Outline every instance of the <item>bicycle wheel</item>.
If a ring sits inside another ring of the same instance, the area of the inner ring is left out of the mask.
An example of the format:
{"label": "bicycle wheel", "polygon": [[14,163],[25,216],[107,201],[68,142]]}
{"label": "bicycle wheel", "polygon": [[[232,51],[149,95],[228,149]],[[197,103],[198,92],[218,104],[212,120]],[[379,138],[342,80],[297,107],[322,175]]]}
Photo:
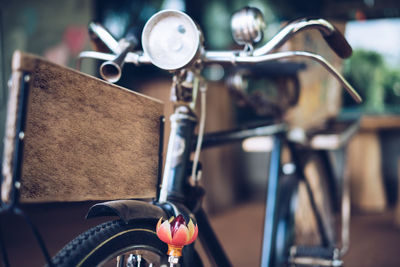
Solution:
{"label": "bicycle wheel", "polygon": [[[296,245],[309,245],[327,247],[333,247],[336,242],[335,213],[334,208],[334,189],[329,172],[330,167],[326,161],[325,155],[322,152],[312,153],[304,170],[306,182],[302,181],[299,185],[299,202],[296,211]],[[312,202],[316,203],[314,208],[318,211],[318,214],[314,211]]]}
{"label": "bicycle wheel", "polygon": [[[301,179],[294,174],[282,176],[280,180],[279,195],[279,200],[277,208],[277,220],[275,223],[275,237],[272,266],[280,267],[287,266],[291,247],[304,248],[300,251],[312,251],[307,255],[319,257],[324,250],[333,247],[335,243],[335,234],[333,201],[332,190],[327,171],[327,167],[317,153],[310,158],[305,169],[306,180]],[[311,199],[312,197],[315,204],[313,209]],[[319,217],[319,223],[314,208],[316,209]]]}
{"label": "bicycle wheel", "polygon": [[[120,220],[103,223],[81,234],[65,246],[53,259],[54,265],[58,267],[69,267],[74,266],[79,267],[108,266],[127,267],[142,266],[140,267],[148,266],[157,267],[168,266],[167,245],[159,240],[155,232],[155,228],[156,222],[142,221],[137,221],[127,224]],[[182,266],[201,266],[196,252],[194,260],[188,257],[183,261]],[[197,264],[188,264],[189,261],[195,261]]]}
{"label": "bicycle wheel", "polygon": [[[275,231],[275,239],[273,251],[273,266],[287,266],[290,248],[294,246],[323,247],[321,248],[332,247],[335,243],[335,230],[334,221],[333,198],[330,185],[326,171],[326,167],[320,159],[314,156],[310,158],[310,163],[305,170],[307,183],[295,175],[285,175],[280,178],[279,191],[279,199],[277,209],[277,220],[274,227]],[[311,206],[311,193],[320,217],[320,223],[324,230],[324,235],[320,230],[314,210]]]}
{"label": "bicycle wheel", "polygon": [[279,199],[277,209],[277,220],[275,224],[275,239],[273,251],[273,266],[284,266],[286,265],[289,254],[290,247],[294,245],[295,239],[295,214],[298,203],[298,192],[299,182],[298,178],[293,175],[284,175],[280,177],[279,192]]}

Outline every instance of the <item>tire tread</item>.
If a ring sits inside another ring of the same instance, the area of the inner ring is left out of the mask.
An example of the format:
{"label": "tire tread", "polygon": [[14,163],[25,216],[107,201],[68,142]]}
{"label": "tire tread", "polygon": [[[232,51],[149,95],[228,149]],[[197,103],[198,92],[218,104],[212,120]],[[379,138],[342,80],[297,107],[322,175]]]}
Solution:
{"label": "tire tread", "polygon": [[81,259],[85,257],[91,250],[95,246],[110,236],[119,232],[120,232],[122,227],[127,226],[124,222],[120,220],[116,220],[103,223],[92,228],[81,234],[74,239],[70,242],[53,257],[52,261],[55,266],[60,267],[68,267],[76,265],[78,263],[70,262],[74,259]]}

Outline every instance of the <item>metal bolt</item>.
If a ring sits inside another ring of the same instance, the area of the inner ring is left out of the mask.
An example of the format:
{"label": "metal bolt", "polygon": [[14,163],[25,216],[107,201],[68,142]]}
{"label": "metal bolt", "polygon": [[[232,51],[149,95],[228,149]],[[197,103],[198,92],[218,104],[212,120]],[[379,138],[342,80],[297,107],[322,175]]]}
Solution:
{"label": "metal bolt", "polygon": [[23,131],[21,131],[18,136],[20,140],[23,140],[25,135]]}
{"label": "metal bolt", "polygon": [[28,83],[30,80],[30,75],[25,75],[24,77],[24,81]]}
{"label": "metal bolt", "polygon": [[21,187],[21,183],[17,181],[16,181],[14,185],[16,189],[20,189]]}
{"label": "metal bolt", "polygon": [[171,256],[169,256],[168,261],[172,267],[174,264],[178,264],[179,260],[179,257]]}
{"label": "metal bolt", "polygon": [[296,170],[296,165],[292,163],[287,163],[283,165],[282,170],[285,175],[287,175],[294,174]]}

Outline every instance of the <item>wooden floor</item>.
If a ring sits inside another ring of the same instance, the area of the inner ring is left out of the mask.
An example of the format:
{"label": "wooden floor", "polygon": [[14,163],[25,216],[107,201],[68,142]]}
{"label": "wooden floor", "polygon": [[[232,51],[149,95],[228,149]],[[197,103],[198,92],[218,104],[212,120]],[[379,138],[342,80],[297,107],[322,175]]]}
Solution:
{"label": "wooden floor", "polygon": [[[382,266],[389,267],[400,266],[400,229],[394,226],[391,213],[387,212],[382,214],[364,215],[357,214],[353,216],[351,228],[351,248],[345,259],[345,266],[356,267]],[[264,209],[263,203],[247,203],[239,206],[211,218],[211,222],[224,246],[234,266],[259,266],[262,235],[262,229]],[[57,251],[67,242],[78,234],[100,222],[98,219],[86,221],[83,219],[90,203],[78,204],[61,204],[29,207],[28,212],[42,233],[52,255]],[[22,267],[27,267],[44,266],[44,260],[29,230],[19,217],[4,215],[0,219],[1,226],[10,256],[11,266]]]}
{"label": "wooden floor", "polygon": [[382,214],[358,215],[352,217],[351,232],[351,246],[349,252],[345,258],[346,266],[363,266],[367,267],[371,266],[382,266],[391,267],[400,266],[400,227],[394,225],[393,214],[392,212],[386,212]]}
{"label": "wooden floor", "polygon": [[[375,267],[379,266],[392,267],[396,267],[400,266],[400,228],[396,228],[393,222],[393,212],[386,212],[382,214],[371,214],[367,215],[353,214],[351,225],[351,246],[349,251],[344,260],[345,266],[356,267]],[[211,220],[218,236],[224,245],[227,253],[234,266],[259,266],[260,262],[262,235],[262,229],[264,209],[263,203],[253,203],[240,206],[225,213],[215,217]]]}

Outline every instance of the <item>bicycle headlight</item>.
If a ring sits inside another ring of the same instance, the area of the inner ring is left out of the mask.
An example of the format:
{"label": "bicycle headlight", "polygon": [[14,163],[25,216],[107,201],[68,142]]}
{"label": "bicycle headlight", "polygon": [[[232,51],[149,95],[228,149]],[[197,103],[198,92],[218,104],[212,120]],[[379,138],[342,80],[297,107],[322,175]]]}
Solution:
{"label": "bicycle headlight", "polygon": [[173,10],[165,10],[157,13],[150,18],[144,27],[142,35],[142,41],[143,49],[153,64],[162,69],[169,70],[174,70],[182,68],[193,62],[199,54],[201,42],[201,34],[197,26],[191,18],[182,12]]}

